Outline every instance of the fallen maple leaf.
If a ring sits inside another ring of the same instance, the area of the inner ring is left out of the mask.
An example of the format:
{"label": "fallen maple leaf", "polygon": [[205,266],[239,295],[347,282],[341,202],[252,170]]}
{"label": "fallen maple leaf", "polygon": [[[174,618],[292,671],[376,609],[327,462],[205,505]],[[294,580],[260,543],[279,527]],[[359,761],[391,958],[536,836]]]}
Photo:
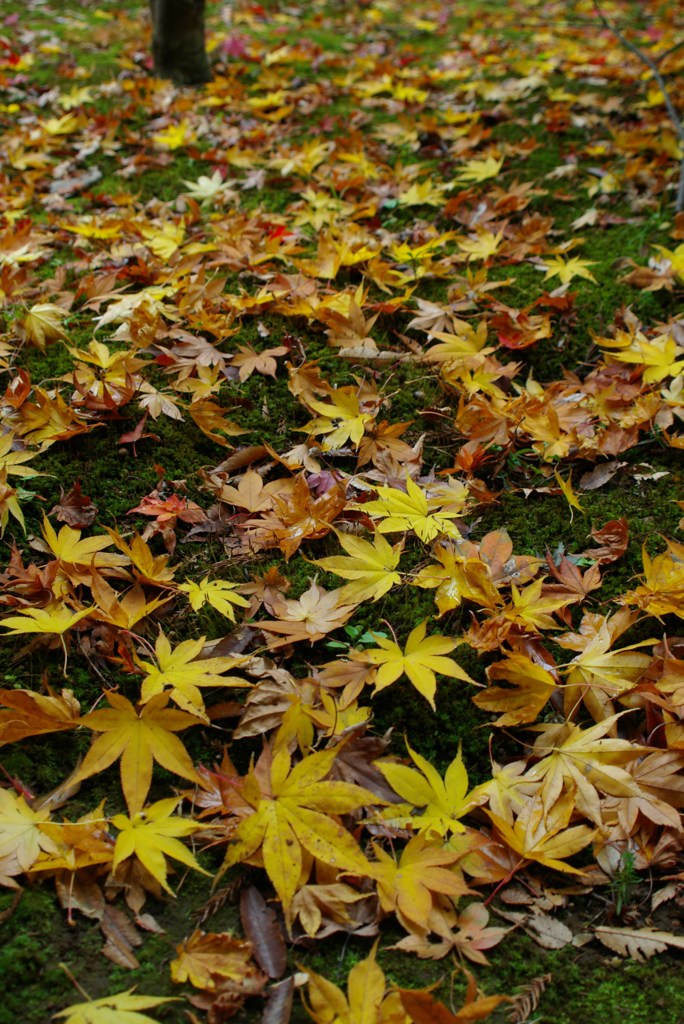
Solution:
{"label": "fallen maple leaf", "polygon": [[111,691],[105,696],[111,707],[96,710],[83,717],[79,723],[101,734],[93,743],[73,778],[74,783],[104,770],[121,756],[121,783],[128,808],[133,813],[141,810],[151,784],[153,759],[168,770],[201,785],[202,781],[182,743],[174,734],[202,721],[196,717],[183,711],[166,708],[170,697],[169,693],[159,693],[151,697],[138,713],[132,703],[122,695]]}
{"label": "fallen maple leaf", "polygon": [[285,355],[290,350],[285,346],[278,346],[258,352],[247,345],[237,345],[238,351],[231,356],[231,366],[237,367],[239,371],[238,376],[240,381],[245,381],[255,372],[272,377],[276,377],[277,365],[275,357]]}
{"label": "fallen maple leaf", "polygon": [[60,697],[50,692],[48,696],[22,689],[0,689],[0,745],[20,740],[26,737],[74,728],[78,723],[80,707],[71,690],[63,690]]}
{"label": "fallen maple leaf", "polygon": [[307,423],[301,430],[317,435],[322,434],[326,436],[321,448],[325,451],[340,449],[348,440],[357,447],[368,426],[373,422],[377,410],[368,411],[361,406],[361,399],[357,388],[347,387],[332,390],[327,394],[328,402],[322,402],[312,397],[307,398],[307,405],[320,415]]}
{"label": "fallen maple leaf", "polygon": [[466,558],[454,543],[440,541],[433,547],[433,555],[437,561],[421,569],[411,581],[412,585],[436,590],[435,599],[440,617],[461,604],[463,600],[469,600],[493,612],[503,607],[503,599],[499,594],[493,579],[490,567],[483,561],[478,558]]}
{"label": "fallen maple leaf", "polygon": [[666,540],[667,550],[651,559],[645,545],[642,549],[642,557],[644,569],[643,583],[633,590],[622,596],[621,602],[626,605],[636,605],[650,615],[657,617],[670,613],[684,619],[684,545],[671,540]]}
{"label": "fallen maple leaf", "polygon": [[92,613],[93,619],[105,622],[124,630],[130,630],[154,611],[171,600],[171,596],[148,599],[141,585],[136,585],[129,589],[121,598],[93,567],[92,572],[91,589],[92,595],[97,607]]}
{"label": "fallen maple leaf", "polygon": [[564,480],[556,470],[554,474],[557,483],[570,508],[570,522],[573,518],[573,514],[575,509],[583,513],[585,512],[577,496],[572,487],[572,474],[570,474],[567,480]]}
{"label": "fallen maple leaf", "polygon": [[153,555],[147,543],[139,534],[135,533],[129,543],[116,530],[106,529],[116,547],[125,554],[130,563],[135,577],[139,583],[168,588],[174,586],[173,581],[176,569],[168,567],[169,555]]}
{"label": "fallen maple leaf", "polygon": [[96,518],[98,510],[89,497],[82,494],[80,481],[78,479],[66,495],[61,489],[60,502],[51,509],[50,515],[54,515],[57,520],[65,523],[69,526],[78,529],[86,528],[92,524]]}
{"label": "fallen maple leaf", "polygon": [[548,702],[557,685],[557,680],[548,670],[521,652],[515,651],[507,653],[505,660],[497,662],[489,666],[487,674],[489,680],[503,680],[512,684],[512,688],[490,687],[474,696],[473,701],[478,707],[490,712],[504,712],[493,724],[501,727],[522,724],[534,721]]}
{"label": "fallen maple leaf", "polygon": [[478,183],[498,176],[501,171],[503,164],[503,156],[499,160],[494,155],[481,159],[473,159],[465,163],[458,174],[456,176],[455,180],[460,183]]}
{"label": "fallen maple leaf", "polygon": [[537,579],[519,590],[515,584],[511,583],[511,602],[502,613],[504,618],[512,622],[534,631],[540,631],[546,629],[557,629],[558,625],[551,616],[552,612],[556,611],[572,601],[572,596],[563,595],[559,596],[552,595],[546,596],[542,593],[543,587],[543,579]]}
{"label": "fallen maple leaf", "polygon": [[[59,577],[65,577],[74,584],[88,583],[91,565],[102,573],[121,576],[123,568],[130,562],[125,555],[103,551],[112,544],[112,539],[102,535],[82,539],[80,530],[76,530],[67,525],[63,525],[57,534],[46,516],[43,517],[43,535],[45,539],[45,550],[49,551],[59,562],[59,573],[54,592],[61,597],[68,589],[64,583],[59,587]],[[127,573],[122,574],[127,579]]]}
{"label": "fallen maple leaf", "polygon": [[503,1002],[510,1001],[508,996],[485,996],[478,993],[476,982],[472,974],[464,969],[468,982],[465,1004],[458,1010],[453,1012],[433,997],[429,991],[397,989],[402,1005],[413,1024],[469,1024],[473,1021],[486,1019]]}
{"label": "fallen maple leaf", "polygon": [[350,1024],[408,1024],[409,1019],[402,1011],[398,993],[393,991],[387,993],[386,979],[375,958],[377,946],[376,942],[368,957],[353,966],[347,980],[347,995],[329,980],[313,971],[308,970],[307,990],[308,1002],[305,1006],[310,1017],[318,1024],[332,1024],[346,1022]]}
{"label": "fallen maple leaf", "polygon": [[568,790],[554,805],[547,815],[540,800],[529,801],[515,819],[512,826],[491,811],[486,811],[504,842],[520,856],[519,869],[529,860],[566,873],[582,874],[581,870],[567,863],[566,858],[570,857],[586,846],[594,838],[595,830],[585,825],[566,828],[575,809],[574,794]]}
{"label": "fallen maple leaf", "polygon": [[23,322],[23,328],[26,339],[44,352],[47,342],[62,339],[66,339],[67,335],[62,326],[64,320],[68,314],[67,310],[57,305],[50,303],[38,303],[31,307]]}
{"label": "fallen maple leaf", "polygon": [[435,898],[440,894],[457,898],[470,892],[460,872],[454,866],[461,856],[460,851],[451,849],[446,845],[428,841],[424,835],[415,835],[406,845],[397,859],[377,845],[373,845],[378,862],[375,872],[381,906],[386,913],[395,913],[404,928],[410,932],[426,933],[431,930],[431,920]]}
{"label": "fallen maple leaf", "polygon": [[176,1001],[174,997],[153,997],[133,994],[134,988],[129,990],[99,999],[72,1005],[53,1015],[52,1020],[63,1018],[66,1024],[115,1024],[157,1024],[152,1017],[136,1011],[153,1008],[172,1001]]}
{"label": "fallen maple leaf", "polygon": [[571,794],[576,807],[584,816],[599,826],[602,822],[599,793],[617,797],[638,797],[644,795],[633,777],[622,766],[636,759],[648,749],[630,741],[610,736],[620,715],[613,715],[585,730],[571,722],[542,724],[533,727],[538,736],[533,747],[533,755],[540,759],[525,773],[525,779],[536,781],[545,780],[544,796],[547,791],[551,802],[565,785],[565,795]]}
{"label": "fallen maple leaf", "polygon": [[291,755],[284,743],[273,751],[270,774],[270,789],[266,789],[251,770],[240,786],[240,795],[255,811],[240,822],[227,852],[222,871],[236,863],[250,859],[260,850],[264,866],[287,914],[295,893],[306,880],[303,876],[304,850],[311,857],[364,876],[373,876],[374,870],[351,835],[334,816],[350,812],[362,806],[383,803],[377,796],[354,784],[338,781],[325,781],[333,766],[338,748],[334,747],[309,755],[291,768]]}
{"label": "fallen maple leaf", "polygon": [[450,521],[461,516],[465,510],[468,491],[458,507],[444,508],[441,500],[429,500],[423,490],[406,475],[406,492],[390,486],[378,486],[379,499],[353,506],[357,509],[380,518],[377,528],[381,533],[414,531],[421,541],[428,542],[440,534],[444,534],[456,537],[460,536],[457,527]]}
{"label": "fallen maple leaf", "polygon": [[110,821],[119,831],[115,844],[112,867],[114,875],[121,862],[134,855],[167,892],[173,893],[167,881],[166,855],[204,874],[211,874],[202,868],[194,856],[177,838],[192,834],[207,827],[193,819],[172,816],[180,801],[181,797],[172,797],[155,803],[133,814],[130,818],[123,814],[115,815]]}
{"label": "fallen maple leaf", "polygon": [[595,284],[598,283],[588,267],[595,264],[591,261],[583,260],[577,257],[572,257],[565,261],[561,256],[555,259],[546,261],[544,269],[546,270],[544,281],[556,276],[558,276],[563,284],[568,284],[575,277],[585,278]]}
{"label": "fallen maple leaf", "polygon": [[217,198],[230,201],[237,199],[238,193],[231,187],[236,183],[232,181],[223,181],[220,170],[216,170],[212,176],[200,175],[195,183],[184,179],[182,183],[187,187],[186,195],[193,199],[203,202],[208,202]]}
{"label": "fallen maple leaf", "polygon": [[189,981],[195,987],[207,990],[215,990],[217,978],[230,978],[238,982],[249,973],[253,975],[259,973],[253,961],[251,943],[243,939],[239,939],[228,933],[205,933],[197,929],[176,948],[177,957],[171,963],[170,967],[172,980],[178,983]]}
{"label": "fallen maple leaf", "polygon": [[223,673],[241,663],[242,659],[229,657],[198,658],[206,642],[206,637],[184,641],[173,649],[167,637],[161,630],[154,645],[157,665],[135,658],[138,664],[146,673],[141,685],[141,703],[146,704],[157,695],[164,693],[170,687],[169,695],[178,706],[200,719],[207,720],[204,703],[199,686],[217,686],[248,687],[252,685],[239,677],[222,675]]}
{"label": "fallen maple leaf", "polygon": [[470,676],[452,659],[444,656],[457,647],[457,641],[438,635],[432,635],[426,638],[427,619],[413,629],[408,638],[404,652],[395,642],[378,637],[379,648],[368,649],[364,654],[364,658],[373,664],[380,666],[375,681],[375,693],[390,685],[405,673],[419,692],[424,696],[435,711],[436,673],[459,679],[466,682],[474,683]]}
{"label": "fallen maple leaf", "polygon": [[42,851],[53,853],[58,849],[55,842],[39,827],[50,820],[50,812],[46,810],[34,811],[26,802],[23,796],[18,795],[7,789],[0,789],[0,880],[6,885],[15,886],[10,877],[29,870]]}
{"label": "fallen maple leaf", "polygon": [[44,608],[25,608],[15,615],[7,617],[0,621],[0,627],[7,629],[7,635],[19,635],[27,633],[40,633],[62,635],[72,628],[80,621],[92,613],[94,609],[90,607],[73,611],[61,602],[54,602]]}
{"label": "fallen maple leaf", "polygon": [[401,581],[400,573],[396,571],[403,547],[402,543],[392,546],[379,534],[375,534],[372,543],[362,538],[337,531],[338,540],[349,557],[333,556],[316,560],[314,564],[343,578],[352,581],[337,592],[339,604],[358,603],[369,600],[376,601]]}
{"label": "fallen maple leaf", "polygon": [[269,644],[271,648],[302,640],[307,640],[312,643],[334,630],[344,625],[355,610],[355,604],[341,604],[341,591],[326,591],[313,580],[308,588],[298,600],[281,598],[274,603],[274,612],[280,616],[281,621],[265,620],[258,623],[259,628],[268,632],[283,633],[283,639],[274,641]]}
{"label": "fallen maple leaf", "polygon": [[460,747],[457,755],[448,767],[443,780],[430,761],[413,750],[407,743],[409,754],[420,771],[397,763],[380,761],[375,763],[394,791],[420,812],[412,816],[412,824],[421,834],[445,836],[449,832],[462,832],[465,828],[459,819],[474,805],[467,799],[468,777],[462,758]]}
{"label": "fallen maple leaf", "polygon": [[178,585],[178,589],[187,595],[191,606],[194,611],[199,611],[205,604],[209,604],[232,622],[236,622],[233,606],[248,607],[250,603],[244,597],[234,592],[238,585],[224,580],[209,580],[208,575],[197,584],[189,580],[182,584]]}

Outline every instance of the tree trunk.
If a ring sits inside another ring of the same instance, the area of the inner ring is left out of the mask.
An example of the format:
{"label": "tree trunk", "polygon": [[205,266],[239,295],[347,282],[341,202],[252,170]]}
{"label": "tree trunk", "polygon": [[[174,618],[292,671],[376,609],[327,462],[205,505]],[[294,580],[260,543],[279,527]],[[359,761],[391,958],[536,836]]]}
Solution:
{"label": "tree trunk", "polygon": [[155,73],[162,78],[170,78],[177,85],[194,85],[209,81],[212,77],[205,47],[204,18],[205,0],[150,0],[153,30],[153,56]]}

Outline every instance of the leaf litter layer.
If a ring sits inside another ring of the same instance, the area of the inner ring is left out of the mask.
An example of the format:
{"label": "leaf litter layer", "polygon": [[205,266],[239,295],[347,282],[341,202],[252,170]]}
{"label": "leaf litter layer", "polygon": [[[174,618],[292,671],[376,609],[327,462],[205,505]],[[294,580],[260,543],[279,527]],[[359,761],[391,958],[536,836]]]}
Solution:
{"label": "leaf litter layer", "polygon": [[[4,679],[0,694],[0,877],[11,1019],[185,1019],[184,1006],[214,1022],[237,1014],[324,1021],[524,1020],[537,1010],[566,1021],[578,964],[593,977],[584,1010],[618,1020],[654,1018],[638,1001],[640,963],[683,947],[675,925],[680,896],[684,692],[679,631],[684,583],[681,525],[683,216],[673,214],[680,146],[659,85],[609,26],[654,58],[681,110],[681,27],[655,5],[576,5],[383,3],[211,6],[208,20],[215,79],[201,91],[179,90],[150,76],[147,31],[137,5],[9,5],[3,22],[0,262],[2,409],[0,444],[1,610]],[[618,988],[601,976],[599,949],[637,961],[621,967]],[[653,961],[648,966],[676,1019],[683,998]],[[42,962],[47,979],[26,1010],[27,961]],[[56,934],[50,950],[31,939],[40,929]],[[424,987],[452,972],[452,982],[430,995]],[[78,1002],[60,960],[82,988]]]}

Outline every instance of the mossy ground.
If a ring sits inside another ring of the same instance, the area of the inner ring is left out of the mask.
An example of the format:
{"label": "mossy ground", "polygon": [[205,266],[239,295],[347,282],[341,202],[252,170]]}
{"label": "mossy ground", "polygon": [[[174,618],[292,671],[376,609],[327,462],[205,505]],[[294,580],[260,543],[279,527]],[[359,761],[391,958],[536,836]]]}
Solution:
{"label": "mossy ground", "polygon": [[[172,878],[177,898],[149,904],[165,933],[145,937],[138,970],[127,972],[101,956],[102,937],[96,925],[80,916],[70,925],[49,888],[29,884],[16,907],[12,891],[0,895],[0,977],[4,980],[0,1023],[44,1024],[52,1013],[79,999],[62,963],[94,997],[131,987],[160,996],[176,994],[167,966],[209,895],[205,878],[189,874]],[[504,454],[490,485],[500,493],[473,524],[473,539],[505,526],[519,555],[581,550],[591,529],[621,516],[629,520],[630,541],[626,556],[607,573],[600,597],[608,602],[631,586],[641,567],[641,544],[659,548],[658,535],[674,536],[681,514],[681,462],[654,436],[624,456],[628,465],[644,461],[661,477],[641,480],[621,473],[600,490],[582,495],[583,512],[572,516],[562,496],[526,496],[519,488],[539,480],[539,470],[519,452]],[[100,510],[98,526],[144,526],[128,512],[157,484],[161,464],[168,479],[185,481],[189,498],[208,505],[197,471],[216,465],[223,453],[191,423],[162,419],[147,426],[158,438],[141,440],[134,449],[118,441],[140,419],[137,411],[127,409],[90,433],[53,445],[40,461],[42,476],[28,483],[37,496],[25,503],[28,535],[39,535],[41,518],[78,479]],[[684,992],[678,956],[669,954],[647,964],[625,963],[589,947],[545,953],[523,935],[514,932],[491,954],[492,968],[476,972],[487,993],[507,992],[552,973],[534,1019],[543,1024],[598,1020],[603,1024],[679,1024],[684,1018]],[[639,292],[620,282],[614,262],[627,256],[639,260],[661,237],[670,212],[662,206],[631,224],[628,202],[619,200],[611,207],[616,223],[592,234],[589,254],[602,287],[576,281],[575,321],[561,342],[546,342],[511,356],[540,382],[555,381],[564,369],[585,373],[596,333],[604,331],[625,304],[649,325],[673,313],[671,294]],[[46,5],[30,5],[38,51],[26,85],[38,97],[57,82],[104,82],[131,71],[131,42],[140,31],[138,5],[104,0],[98,7],[82,2],[55,21]],[[436,715],[405,680],[373,702],[376,729],[394,728],[394,749],[401,754],[406,731],[418,750],[443,770],[461,744],[474,783],[488,776],[490,727],[459,684],[444,684],[438,695]],[[450,407],[453,397],[422,369],[407,363],[376,374],[393,421],[412,420],[406,439],[413,443],[423,434],[428,467],[449,467],[462,440],[442,428],[431,410]],[[524,158],[513,158],[509,180],[540,181],[549,193],[534,200],[530,209],[553,218],[563,233],[579,213],[544,178],[586,141],[585,135],[571,129],[548,140],[543,126],[530,124],[531,106],[521,103],[514,116],[493,125],[491,139],[504,145],[534,137],[542,144]],[[260,443],[267,423],[269,443],[279,452],[299,442],[307,414],[293,400],[282,374],[275,379],[256,378],[223,392],[228,406],[234,393],[244,443]],[[342,76],[356,42],[353,6],[305,3],[309,51],[325,60],[293,62],[291,80],[303,75],[313,82]],[[199,148],[193,156],[176,154],[166,166],[148,168],[131,180],[121,178],[117,155],[98,156],[97,196],[129,191],[141,202],[175,200],[185,181],[211,172],[217,159]],[[48,792],[86,750],[86,737],[36,738],[0,754],[3,771],[37,793]],[[235,341],[275,346],[290,334],[331,383],[351,384],[356,367],[343,364],[327,344],[323,331],[305,321],[265,316],[265,344],[255,320],[243,320]],[[459,3],[444,28],[434,34],[407,28],[400,8],[384,10],[382,45],[426,65],[458,42],[479,4]],[[384,619],[401,636],[433,612],[431,592],[405,587],[358,611],[354,625],[377,629]],[[61,648],[17,657],[20,642],[4,642],[0,655],[6,686],[37,686],[46,671],[53,686],[61,682]],[[319,948],[293,950],[290,959],[343,985],[350,967],[367,953],[368,943],[340,937]],[[440,996],[449,998],[451,964],[425,962],[383,949],[378,957],[390,981],[411,988],[441,981]],[[283,9],[260,25],[241,10],[236,27],[267,46],[296,44],[302,39],[298,16]],[[527,263],[497,268],[491,276],[513,278],[501,297],[511,307],[527,306],[541,293],[541,273]],[[30,348],[22,355],[34,383],[47,385],[70,370],[73,359],[59,342],[43,352]],[[244,194],[244,210],[282,214],[297,197],[289,179],[272,175],[262,190]],[[328,121],[330,137],[344,133],[354,104],[342,86],[333,105],[317,107],[294,140]],[[67,678],[85,708],[98,699],[102,682],[81,652],[72,649]],[[212,541],[182,543],[176,557],[198,578],[224,555]],[[99,116],[117,115],[130,133],[146,129],[146,112],[104,95],[92,107]],[[260,556],[259,569],[277,565],[290,577],[294,597],[304,591],[314,570],[305,561],[290,562],[270,554]],[[122,807],[116,780],[97,776],[82,789],[83,809],[106,797],[110,812]],[[188,746],[198,759],[220,758],[221,741],[200,731]],[[415,210],[385,209],[378,215],[389,230],[408,229],[416,221]],[[574,910],[579,930],[606,909],[598,900],[579,901]],[[230,902],[208,922],[213,931],[238,927],[237,908]],[[210,612],[192,623],[196,635],[222,636],[224,625]],[[472,676],[481,678],[486,658],[461,649],[455,656]],[[69,322],[70,344],[85,347],[92,336],[84,317]],[[397,325],[392,314],[382,313],[374,329],[378,338],[392,338]],[[187,1020],[183,1003],[160,1009],[159,1019],[172,1024]],[[70,255],[58,251],[39,273],[48,282]],[[447,283],[430,280],[419,293],[426,298],[443,299]],[[268,71],[248,64],[235,71],[247,84]],[[98,203],[88,196],[71,199],[73,211],[88,211]],[[369,134],[393,118],[379,109],[370,120]],[[313,559],[328,553],[321,545],[304,545],[303,554]],[[26,17],[24,5],[7,0],[5,12]],[[461,611],[439,622],[446,632],[459,624]],[[103,669],[109,686],[122,682],[110,665]],[[646,881],[632,895],[636,903],[648,898]],[[254,1020],[258,1009],[251,1005],[237,1021]],[[342,283],[359,283],[361,277],[351,268]],[[134,58],[145,64],[148,38]],[[406,163],[417,158],[410,147],[399,154]],[[425,553],[416,544],[411,553],[417,565]],[[292,1019],[299,1024],[306,1016],[297,1005]],[[175,619],[170,625],[182,632],[188,622]],[[75,273],[69,269],[64,286],[75,285]],[[160,793],[166,791],[162,772],[156,776]],[[206,854],[204,863],[215,870],[215,858]],[[463,985],[455,980],[456,1004]],[[365,43],[374,45],[372,24]],[[505,1007],[493,1019],[505,1020]],[[239,579],[240,565],[229,569]]]}

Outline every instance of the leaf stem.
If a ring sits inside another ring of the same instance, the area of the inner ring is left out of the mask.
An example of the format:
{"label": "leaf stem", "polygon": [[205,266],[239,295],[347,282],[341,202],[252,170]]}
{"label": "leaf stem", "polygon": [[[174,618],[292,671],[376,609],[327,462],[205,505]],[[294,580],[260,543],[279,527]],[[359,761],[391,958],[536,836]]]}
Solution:
{"label": "leaf stem", "polygon": [[86,1001],[91,1002],[92,998],[80,984],[65,963],[61,962],[57,965],[62,969],[79,993]]}

